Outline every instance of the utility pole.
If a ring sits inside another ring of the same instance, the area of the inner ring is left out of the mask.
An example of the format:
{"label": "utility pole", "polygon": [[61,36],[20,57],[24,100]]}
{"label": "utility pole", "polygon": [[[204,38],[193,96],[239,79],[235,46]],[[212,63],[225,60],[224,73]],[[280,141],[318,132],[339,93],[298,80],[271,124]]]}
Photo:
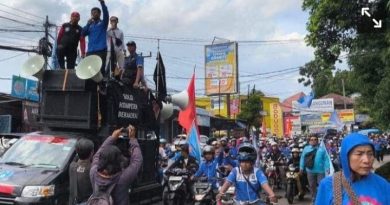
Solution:
{"label": "utility pole", "polygon": [[344,80],[342,77],[341,81],[342,79],[342,83],[343,95],[344,109],[347,109],[346,105],[345,96],[345,89]]}

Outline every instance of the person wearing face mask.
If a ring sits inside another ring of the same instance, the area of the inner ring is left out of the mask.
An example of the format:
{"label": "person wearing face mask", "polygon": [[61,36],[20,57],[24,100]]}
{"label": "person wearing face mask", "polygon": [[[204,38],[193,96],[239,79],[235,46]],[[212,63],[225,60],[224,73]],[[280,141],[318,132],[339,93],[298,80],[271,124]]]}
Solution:
{"label": "person wearing face mask", "polygon": [[340,155],[342,167],[342,171],[336,172],[333,176],[329,176],[322,180],[319,186],[315,203],[315,205],[329,205],[333,204],[338,205],[347,205],[351,204],[356,205],[383,205],[390,204],[390,184],[384,179],[378,175],[372,172],[374,160],[375,160],[375,149],[374,145],[367,136],[356,133],[352,133],[343,139],[341,146],[341,150]]}

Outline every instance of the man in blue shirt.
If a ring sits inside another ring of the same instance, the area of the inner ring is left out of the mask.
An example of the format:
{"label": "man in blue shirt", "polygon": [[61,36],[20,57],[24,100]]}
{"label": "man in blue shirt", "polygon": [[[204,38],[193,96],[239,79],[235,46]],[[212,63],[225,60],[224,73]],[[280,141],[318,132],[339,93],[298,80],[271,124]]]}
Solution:
{"label": "man in blue shirt", "polygon": [[217,188],[216,180],[217,174],[217,169],[219,164],[221,164],[222,160],[222,152],[219,154],[217,158],[213,157],[215,156],[215,152],[214,147],[210,146],[211,145],[206,145],[203,150],[203,156],[205,160],[201,164],[199,168],[195,174],[194,173],[194,177],[203,177],[201,176],[207,177],[208,182],[212,183],[212,186],[215,191]]}
{"label": "man in blue shirt", "polygon": [[260,193],[262,188],[269,195],[269,199],[274,203],[277,203],[277,199],[274,193],[269,185],[266,177],[262,171],[258,168],[254,168],[254,164],[257,158],[256,150],[251,143],[244,143],[240,145],[238,152],[239,167],[234,168],[227,178],[224,184],[220,190],[216,200],[220,200],[222,195],[226,192],[231,185],[235,185],[235,199],[234,199],[237,204],[249,204],[258,205],[262,204],[260,200]]}
{"label": "man in blue shirt", "polygon": [[101,14],[101,10],[99,8],[95,7],[91,9],[91,18],[88,22],[86,26],[84,26],[82,33],[83,36],[88,36],[88,43],[87,56],[92,55],[98,55],[102,60],[101,72],[103,76],[107,76],[107,72],[105,70],[106,59],[107,53],[107,31],[109,20],[109,15],[107,7],[105,4],[104,0],[99,0],[102,8],[103,14],[103,20],[100,19]]}
{"label": "man in blue shirt", "polygon": [[124,70],[122,76],[122,80],[125,84],[134,88],[138,88],[142,87],[147,90],[147,85],[145,80],[144,77],[144,58],[136,53],[136,43],[133,41],[131,41],[126,44],[129,52],[129,56],[125,57],[124,66]]}

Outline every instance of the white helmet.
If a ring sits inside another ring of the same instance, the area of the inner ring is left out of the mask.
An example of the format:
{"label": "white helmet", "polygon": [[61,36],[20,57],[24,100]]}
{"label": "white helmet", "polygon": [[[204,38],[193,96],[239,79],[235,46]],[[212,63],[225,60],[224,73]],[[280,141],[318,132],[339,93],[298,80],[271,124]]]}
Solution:
{"label": "white helmet", "polygon": [[273,140],[270,144],[272,145],[270,146],[277,146],[278,144],[274,141]]}

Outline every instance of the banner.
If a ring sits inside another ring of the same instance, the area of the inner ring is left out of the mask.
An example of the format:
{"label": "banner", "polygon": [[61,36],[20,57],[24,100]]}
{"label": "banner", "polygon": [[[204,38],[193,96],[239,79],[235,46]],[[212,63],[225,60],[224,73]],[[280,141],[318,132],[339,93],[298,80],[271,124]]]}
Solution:
{"label": "banner", "polygon": [[334,100],[331,98],[327,98],[325,99],[313,99],[309,108],[302,108],[297,101],[293,101],[292,104],[292,111],[295,112],[299,112],[302,114],[311,114],[327,112],[333,112],[334,110]]}
{"label": "banner", "polygon": [[11,96],[18,98],[25,99],[37,102],[39,101],[39,96],[37,91],[38,89],[38,82],[34,80],[32,80],[17,76],[13,76],[12,81],[12,85]]}
{"label": "banner", "polygon": [[280,103],[271,103],[270,106],[271,128],[271,135],[276,134],[276,136],[281,137],[283,136],[283,121],[282,110],[279,104]]}
{"label": "banner", "polygon": [[221,44],[207,45],[205,47],[205,83],[206,95],[227,94],[234,94],[238,92],[238,71],[237,42],[230,42]]}
{"label": "banner", "polygon": [[302,134],[301,129],[301,124],[300,117],[298,116],[285,116],[284,119],[284,135],[290,137],[294,135],[298,135]]}
{"label": "banner", "polygon": [[238,98],[233,98],[235,99],[231,99],[230,102],[230,115],[233,116],[238,115],[240,111],[239,109],[239,105],[240,101]]}

